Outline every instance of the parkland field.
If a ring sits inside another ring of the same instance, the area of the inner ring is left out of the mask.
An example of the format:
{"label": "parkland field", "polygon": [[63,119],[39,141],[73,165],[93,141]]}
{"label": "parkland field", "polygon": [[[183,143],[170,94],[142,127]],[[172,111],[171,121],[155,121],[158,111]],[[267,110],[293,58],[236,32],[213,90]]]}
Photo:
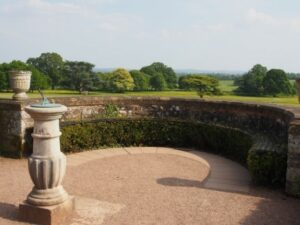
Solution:
{"label": "parkland field", "polygon": [[[218,100],[250,102],[259,103],[269,103],[273,104],[282,105],[300,106],[298,102],[298,96],[268,97],[259,97],[243,96],[239,96],[235,95],[234,90],[238,87],[234,85],[233,80],[220,80],[220,88],[223,94],[224,95],[218,96],[205,96],[204,99],[211,100]],[[166,97],[189,98],[193,98],[198,99],[199,97],[195,91],[172,90],[170,91],[143,91],[139,92],[135,91],[131,91],[123,93],[114,93],[98,91],[93,91],[86,94],[89,96],[153,96]],[[44,92],[47,97],[61,97],[84,96],[78,92],[70,90],[45,90]],[[12,95],[12,92],[0,92],[0,99],[10,99]],[[34,98],[40,98],[39,92],[35,91],[28,93],[29,97]],[[294,80],[291,80],[291,83],[294,83]]]}

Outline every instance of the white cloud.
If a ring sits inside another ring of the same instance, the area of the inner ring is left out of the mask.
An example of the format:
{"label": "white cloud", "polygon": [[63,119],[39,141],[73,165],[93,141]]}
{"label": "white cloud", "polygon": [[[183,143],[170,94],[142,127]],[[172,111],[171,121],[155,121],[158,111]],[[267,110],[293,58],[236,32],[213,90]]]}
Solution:
{"label": "white cloud", "polygon": [[279,25],[279,21],[275,19],[275,18],[270,15],[266,14],[262,12],[260,12],[255,9],[250,9],[247,14],[247,20],[250,22],[257,23],[261,23],[269,25]]}
{"label": "white cloud", "polygon": [[26,11],[38,13],[43,14],[50,14],[48,15],[57,14],[62,14],[66,15],[73,14],[89,16],[90,15],[94,15],[96,11],[94,7],[101,5],[105,3],[112,3],[116,0],[91,0],[87,1],[79,0],[65,0],[56,2],[47,0],[23,0],[21,1],[15,0],[11,1],[3,2],[1,6],[0,11],[7,13],[26,12]]}
{"label": "white cloud", "polygon": [[160,33],[161,33],[162,38],[168,39],[169,37],[170,39],[171,34],[169,30],[165,29],[162,29]]}
{"label": "white cloud", "polygon": [[289,22],[290,29],[291,28],[296,30],[300,30],[300,18],[298,19],[294,19]]}
{"label": "white cloud", "polygon": [[68,13],[66,14],[73,13],[80,13],[82,10],[82,8],[78,5],[73,4],[69,3],[62,2],[56,3],[52,3],[47,1],[39,0],[27,0],[27,2],[28,6],[40,10],[44,13]]}
{"label": "white cloud", "polygon": [[65,2],[56,2],[56,3],[48,1],[42,0],[25,0],[23,1],[12,1],[2,5],[1,7],[1,11],[5,13],[11,14],[14,13],[30,13],[35,12],[33,13],[48,14],[81,14],[86,13],[86,9],[80,5],[78,4],[69,3]]}
{"label": "white cloud", "polygon": [[194,32],[199,33],[197,32],[203,33],[201,32],[210,33],[219,33],[231,31],[234,29],[234,26],[230,24],[220,23],[216,23],[214,24],[195,24],[191,26],[192,30],[190,31]]}
{"label": "white cloud", "polygon": [[97,23],[99,23],[98,27],[101,29],[107,30],[108,31],[121,32],[134,31],[138,30],[141,26],[143,22],[143,20],[139,17],[131,15],[119,13],[110,13],[112,14],[100,15],[95,15],[94,18]]}
{"label": "white cloud", "polygon": [[296,30],[300,30],[300,18],[278,18],[263,12],[260,12],[255,9],[249,9],[246,16],[247,21],[253,24],[269,26],[279,28],[288,28]]}
{"label": "white cloud", "polygon": [[98,11],[92,4],[101,4],[114,2],[117,0],[92,0],[88,1],[78,0],[72,1],[66,0],[58,2],[54,2],[43,0],[26,0],[22,1],[12,1],[2,5],[2,11],[9,16],[14,14],[27,20],[22,19],[23,23],[30,21],[39,26],[40,27],[46,27],[51,29],[55,32],[59,31],[59,27],[64,27],[62,31],[65,32],[72,27],[78,27],[78,29],[90,29],[100,30],[104,32],[123,33],[129,31],[137,31],[142,27],[143,19],[134,15],[122,13],[107,13],[104,11]]}

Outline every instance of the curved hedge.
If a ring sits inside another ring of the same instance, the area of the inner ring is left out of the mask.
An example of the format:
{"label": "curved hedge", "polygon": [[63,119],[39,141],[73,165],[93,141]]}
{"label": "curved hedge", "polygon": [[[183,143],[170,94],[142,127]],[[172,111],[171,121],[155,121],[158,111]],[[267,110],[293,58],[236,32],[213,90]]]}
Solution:
{"label": "curved hedge", "polygon": [[264,185],[281,186],[285,184],[286,177],[287,159],[287,154],[283,152],[269,151],[250,150],[248,154],[247,163],[248,168],[252,177],[252,181],[256,184]]}
{"label": "curved hedge", "polygon": [[107,147],[134,146],[159,146],[182,147],[192,147],[200,149],[206,149],[216,154],[220,154],[238,161],[244,165],[246,162],[248,150],[252,146],[252,141],[249,135],[237,129],[214,125],[210,125],[198,122],[172,120],[150,119],[105,119],[101,120],[78,123],[67,123],[62,126],[61,146],[63,152],[76,152],[91,149]]}
{"label": "curved hedge", "polygon": [[62,151],[66,153],[83,151],[89,149],[93,149],[109,147],[132,146],[158,146],[181,147],[191,147],[201,149],[233,159],[248,167],[253,179],[256,184],[271,185],[283,184],[285,180],[286,162],[286,154],[276,152],[256,151],[251,148],[255,141],[251,135],[238,129],[231,128],[218,125],[205,124],[200,122],[192,121],[149,119],[121,119],[105,119],[93,121],[77,123],[66,123],[62,125],[62,132],[61,141]]}

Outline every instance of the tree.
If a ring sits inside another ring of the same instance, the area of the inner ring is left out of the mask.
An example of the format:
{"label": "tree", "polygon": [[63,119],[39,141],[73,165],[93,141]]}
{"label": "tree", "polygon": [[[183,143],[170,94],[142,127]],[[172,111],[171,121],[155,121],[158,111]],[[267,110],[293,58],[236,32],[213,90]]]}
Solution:
{"label": "tree", "polygon": [[109,91],[110,90],[109,85],[109,78],[111,75],[111,73],[107,73],[97,72],[95,76],[96,76],[96,80],[95,87],[99,90],[105,91]]}
{"label": "tree", "polygon": [[256,64],[251,70],[241,77],[235,80],[235,84],[238,85],[238,89],[236,91],[237,93],[254,96],[260,96],[264,94],[264,91],[263,82],[267,72],[267,68],[259,64]]}
{"label": "tree", "polygon": [[119,68],[111,73],[108,77],[108,82],[109,90],[115,92],[121,92],[121,93],[129,90],[133,90],[134,86],[134,81],[129,72],[126,70],[122,68]]}
{"label": "tree", "polygon": [[67,88],[79,91],[81,94],[83,91],[87,91],[90,90],[93,86],[96,80],[96,77],[93,71],[93,69],[94,65],[86,62],[70,61],[66,61],[64,67],[64,78],[62,82],[62,85]]}
{"label": "tree", "polygon": [[59,85],[62,78],[62,73],[64,65],[63,59],[59,54],[55,53],[42,53],[39,57],[35,58],[29,58],[27,61],[28,64],[33,66],[35,67],[50,78],[51,82],[52,89],[54,89]]}
{"label": "tree", "polygon": [[134,89],[136,91],[141,91],[148,90],[149,88],[149,76],[142,72],[138,70],[131,70],[130,73],[134,81],[135,86]]}
{"label": "tree", "polygon": [[9,64],[5,63],[1,63],[3,64],[0,64],[0,90],[2,91],[6,90],[6,92],[9,88],[9,77],[8,73],[9,69]]}
{"label": "tree", "polygon": [[162,63],[158,62],[156,62],[148,66],[142,68],[141,71],[142,72],[147,74],[151,77],[152,77],[158,74],[159,72],[163,77],[166,83],[168,88],[172,89],[177,87],[177,78],[176,74],[172,68],[170,67],[168,67]]}
{"label": "tree", "polygon": [[185,75],[187,76],[182,76],[179,81],[179,85],[181,89],[190,90],[196,90],[198,94],[202,99],[204,95],[219,95],[222,93],[221,92],[218,86],[219,86],[219,80],[215,78],[209,76],[201,75]]}
{"label": "tree", "polygon": [[286,74],[283,70],[279,69],[272,69],[267,72],[266,77],[265,77],[263,82],[265,94],[269,95],[276,96],[280,94],[287,95],[292,95],[293,93],[293,89],[291,83],[290,83]]}
{"label": "tree", "polygon": [[21,61],[17,60],[14,60],[8,64],[8,68],[9,72],[11,70],[30,70],[29,66],[27,66],[29,65]]}
{"label": "tree", "polygon": [[158,91],[162,91],[166,89],[167,88],[167,84],[162,74],[161,73],[158,73],[154,74],[154,75],[150,77],[150,85],[154,90]]}
{"label": "tree", "polygon": [[30,90],[32,91],[40,89],[47,89],[49,86],[49,82],[50,82],[48,77],[37,69],[35,67],[31,66],[30,65],[30,69],[32,73],[31,80]]}
{"label": "tree", "polygon": [[3,91],[8,89],[8,80],[5,72],[0,71],[0,91]]}

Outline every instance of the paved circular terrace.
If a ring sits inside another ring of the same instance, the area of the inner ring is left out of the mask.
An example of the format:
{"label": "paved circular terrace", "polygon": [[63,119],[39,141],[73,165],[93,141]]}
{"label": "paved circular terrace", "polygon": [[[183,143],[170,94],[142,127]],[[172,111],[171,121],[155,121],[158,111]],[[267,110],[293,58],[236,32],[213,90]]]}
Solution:
{"label": "paved circular terrace", "polygon": [[[300,224],[299,214],[300,210],[300,199],[291,198],[286,196],[279,191],[273,191],[265,188],[251,187],[250,178],[246,169],[233,161],[214,155],[198,151],[173,149],[169,148],[138,148],[125,148],[100,150],[68,155],[68,168],[64,183],[66,190],[76,197],[76,211],[71,225],[189,225],[219,225],[226,224],[230,225],[239,224],[245,225],[260,224],[269,225],[284,224]],[[32,187],[27,168],[27,160],[16,160],[0,158],[0,224],[27,224],[17,221],[18,205],[26,196]]]}

